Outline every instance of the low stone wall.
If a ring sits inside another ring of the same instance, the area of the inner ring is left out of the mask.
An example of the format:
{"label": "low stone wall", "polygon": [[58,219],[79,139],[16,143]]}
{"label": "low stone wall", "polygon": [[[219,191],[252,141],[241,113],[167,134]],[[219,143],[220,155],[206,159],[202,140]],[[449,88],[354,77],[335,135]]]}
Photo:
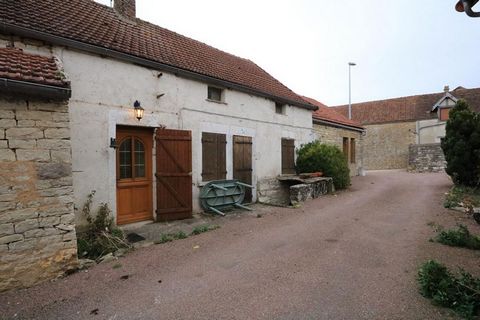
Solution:
{"label": "low stone wall", "polygon": [[54,278],[75,267],[77,263],[76,235],[74,224],[74,218],[69,119],[67,102],[50,102],[9,98],[0,98],[0,279],[0,291],[14,288],[27,287],[42,281]]}
{"label": "low stone wall", "polygon": [[273,205],[286,206],[290,204],[290,196],[289,185],[281,182],[275,177],[261,180],[257,184],[257,200],[261,203]]}
{"label": "low stone wall", "polygon": [[439,143],[433,144],[413,144],[409,146],[409,161],[408,170],[415,172],[438,172],[443,171],[446,166],[445,158],[443,152]]}
{"label": "low stone wall", "polygon": [[258,202],[271,205],[283,206],[296,205],[308,200],[319,197],[321,195],[334,192],[333,178],[324,178],[319,181],[311,183],[305,183],[290,181],[280,181],[276,178],[269,178],[271,179],[266,179],[259,182],[257,188],[258,194],[257,198]]}
{"label": "low stone wall", "polygon": [[333,178],[325,178],[325,179],[314,183],[306,184],[297,184],[290,187],[290,203],[295,206],[300,204],[308,200],[313,199],[325,194],[329,193],[334,192]]}

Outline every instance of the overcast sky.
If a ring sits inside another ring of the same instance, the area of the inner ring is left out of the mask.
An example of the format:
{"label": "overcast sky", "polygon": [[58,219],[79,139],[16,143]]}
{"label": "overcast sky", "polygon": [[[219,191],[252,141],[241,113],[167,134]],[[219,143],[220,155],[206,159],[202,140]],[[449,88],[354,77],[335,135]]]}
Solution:
{"label": "overcast sky", "polygon": [[[230,53],[252,60],[291,89],[300,94],[312,97],[330,106],[348,103],[348,61],[356,62],[358,66],[352,67],[352,102],[357,102],[442,91],[445,84],[452,89],[460,85],[469,88],[480,87],[480,18],[470,18],[453,10],[456,0],[404,0],[400,1],[348,0],[338,1],[328,0],[246,0],[238,1],[202,0],[177,0],[173,1],[137,0],[137,17],[203,42]],[[95,0],[109,5],[111,0]]]}

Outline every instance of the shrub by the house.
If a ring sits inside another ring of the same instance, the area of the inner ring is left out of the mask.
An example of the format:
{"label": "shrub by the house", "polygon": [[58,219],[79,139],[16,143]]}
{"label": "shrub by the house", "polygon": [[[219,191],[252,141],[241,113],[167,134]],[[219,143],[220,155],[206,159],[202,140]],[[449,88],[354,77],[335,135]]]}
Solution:
{"label": "shrub by the house", "polygon": [[318,141],[314,141],[304,145],[298,150],[298,154],[296,166],[298,173],[311,172],[323,172],[325,176],[332,177],[336,189],[344,189],[350,185],[350,177],[347,159],[341,150],[336,146],[323,144]]}
{"label": "shrub by the house", "polygon": [[480,183],[480,115],[472,111],[464,100],[459,100],[456,105],[450,112],[450,117],[446,124],[446,134],[441,144],[447,163],[446,171],[452,178],[455,184],[470,186],[478,186]]}

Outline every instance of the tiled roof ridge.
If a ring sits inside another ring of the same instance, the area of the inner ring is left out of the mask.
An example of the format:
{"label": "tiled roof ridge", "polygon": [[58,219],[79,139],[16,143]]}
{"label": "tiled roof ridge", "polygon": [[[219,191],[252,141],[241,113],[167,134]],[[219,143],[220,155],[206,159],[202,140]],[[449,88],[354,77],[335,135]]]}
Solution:
{"label": "tiled roof ridge", "polygon": [[338,124],[359,129],[364,129],[364,127],[358,122],[354,120],[349,119],[339,112],[334,109],[329,107],[324,104],[313,98],[307,97],[302,95],[301,97],[308,102],[318,107],[318,110],[312,113],[312,118],[317,120],[324,121],[334,124]]}
{"label": "tiled roof ridge", "polygon": [[[0,23],[5,24],[4,30],[17,30],[22,34],[31,31],[38,34],[42,37],[52,36],[51,40],[62,45],[62,39],[78,42],[81,51],[81,43],[94,47],[107,49],[112,52],[113,56],[118,53],[152,62],[186,72],[187,78],[191,73],[232,84],[241,90],[269,98],[283,100],[292,105],[308,108],[315,108],[311,104],[307,103],[297,94],[252,61],[217,48],[206,43],[189,37],[139,18],[128,19],[122,16],[112,7],[90,0],[71,0],[67,2],[62,2],[54,0],[16,0],[12,2],[0,2]],[[48,19],[56,19],[56,23],[50,25]],[[39,11],[38,15],[30,14]]]}
{"label": "tiled roof ridge", "polygon": [[[351,104],[352,106],[366,104],[383,102],[392,101],[400,101],[405,100],[409,98],[424,97],[433,96],[442,94],[446,93],[444,91],[440,92],[423,94],[420,94],[405,96],[383,99],[371,100],[367,101],[357,102]],[[331,106],[331,108],[337,108],[348,107],[348,104],[342,104],[344,105],[339,105]],[[454,90],[470,90],[475,89],[477,88],[468,89],[464,88],[462,89],[458,89],[458,88]],[[451,94],[456,91],[450,91]]]}

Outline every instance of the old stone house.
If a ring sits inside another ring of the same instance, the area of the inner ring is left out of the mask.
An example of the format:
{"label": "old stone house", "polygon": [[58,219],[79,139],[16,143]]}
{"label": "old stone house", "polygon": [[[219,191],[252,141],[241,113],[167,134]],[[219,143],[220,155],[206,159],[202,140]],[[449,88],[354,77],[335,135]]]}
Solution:
{"label": "old stone house", "polygon": [[332,144],[337,146],[342,150],[346,157],[348,162],[351,176],[355,176],[361,174],[363,163],[363,151],[362,142],[365,130],[360,123],[349,119],[335,110],[312,98],[303,97],[305,100],[318,107],[318,110],[314,111],[312,115],[313,121],[313,128],[317,139],[323,143]]}
{"label": "old stone house", "polygon": [[[365,170],[390,169],[400,169],[407,168],[410,164],[414,166],[413,170],[425,171],[440,170],[443,162],[439,143],[441,138],[445,135],[445,124],[448,117],[448,113],[458,99],[465,99],[475,111],[480,112],[480,88],[468,89],[459,87],[451,91],[447,86],[443,92],[352,104],[352,119],[361,123],[366,128],[366,134],[363,140],[363,148],[364,166]],[[345,116],[348,114],[348,105],[334,107],[334,109]]]}
{"label": "old stone house", "polygon": [[[255,202],[264,182],[293,170],[295,147],[315,139],[312,129],[312,111],[318,108],[304,100],[254,63],[136,18],[134,0],[115,0],[113,9],[90,0],[50,1],[0,1],[0,50],[5,53],[0,59],[0,111],[0,150],[2,171],[0,193],[0,243],[1,257],[0,288],[26,286],[59,273],[53,263],[66,269],[75,258],[75,223],[80,226],[85,222],[78,210],[73,220],[74,207],[81,208],[91,191],[95,190],[94,205],[107,202],[117,224],[187,218],[201,209],[198,198],[201,187],[209,181],[220,179],[238,179],[254,186],[246,200]],[[31,276],[26,261],[40,265],[46,274]],[[48,240],[47,253],[31,254]],[[18,82],[32,83],[36,90],[28,90]],[[54,96],[38,94],[38,88]]]}

